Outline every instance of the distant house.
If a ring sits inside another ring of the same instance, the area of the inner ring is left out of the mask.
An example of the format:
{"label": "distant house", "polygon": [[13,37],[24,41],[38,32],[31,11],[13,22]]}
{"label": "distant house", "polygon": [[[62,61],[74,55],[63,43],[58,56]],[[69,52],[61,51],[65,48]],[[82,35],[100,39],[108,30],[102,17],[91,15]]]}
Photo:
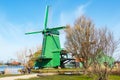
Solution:
{"label": "distant house", "polygon": [[13,61],[9,64],[13,65],[18,66],[16,65],[21,65],[21,63],[16,61]]}
{"label": "distant house", "polygon": [[111,69],[114,65],[115,59],[112,57],[105,54],[101,51],[97,57],[99,63],[105,65],[107,64]]}
{"label": "distant house", "polygon": [[[114,65],[115,59],[112,57],[110,57],[105,54],[101,51],[98,56],[94,57],[96,58],[97,61],[98,59],[98,63],[102,65],[104,66],[102,67],[104,67],[106,63],[109,67],[113,67]],[[79,67],[81,67],[82,69],[83,65],[82,63],[86,60],[82,58],[75,58],[75,62],[77,63],[77,67],[79,62]],[[89,61],[91,61],[90,59]]]}

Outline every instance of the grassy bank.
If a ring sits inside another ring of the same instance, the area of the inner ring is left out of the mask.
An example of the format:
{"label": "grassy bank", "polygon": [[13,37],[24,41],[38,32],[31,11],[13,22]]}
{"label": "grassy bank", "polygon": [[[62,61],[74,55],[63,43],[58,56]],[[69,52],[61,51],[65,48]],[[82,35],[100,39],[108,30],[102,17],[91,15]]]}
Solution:
{"label": "grassy bank", "polygon": [[[85,76],[75,75],[70,75],[72,76],[68,75],[55,75],[53,76],[46,76],[33,78],[27,79],[23,79],[26,80],[93,80],[90,78]],[[22,79],[17,79],[20,80],[24,80]]]}
{"label": "grassy bank", "polygon": [[109,80],[120,80],[120,76],[116,75],[110,75],[109,78]]}
{"label": "grassy bank", "polygon": [[42,69],[34,70],[33,68],[32,72],[35,73],[47,73],[50,72],[48,73],[53,72],[60,72],[69,71],[73,72],[71,71],[81,71],[81,69],[79,68],[73,68],[71,69]]}
{"label": "grassy bank", "polygon": [[[86,76],[80,75],[56,75],[52,76],[48,76],[38,77],[27,79],[17,79],[20,80],[94,80],[91,78]],[[109,75],[109,80],[120,80],[120,76],[112,75],[110,77]]]}

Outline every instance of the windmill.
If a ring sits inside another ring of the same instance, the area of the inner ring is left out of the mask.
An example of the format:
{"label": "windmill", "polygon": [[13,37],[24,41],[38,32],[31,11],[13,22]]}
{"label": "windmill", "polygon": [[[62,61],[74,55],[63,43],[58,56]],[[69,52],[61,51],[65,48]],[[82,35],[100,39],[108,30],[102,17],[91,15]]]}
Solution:
{"label": "windmill", "polygon": [[65,26],[58,27],[52,28],[48,28],[47,25],[48,20],[49,6],[47,6],[46,9],[45,19],[44,24],[44,29],[42,31],[38,31],[34,32],[25,33],[26,35],[30,34],[34,34],[41,33],[43,34],[43,38],[42,49],[42,53],[39,57],[39,59],[37,59],[35,63],[35,67],[44,68],[45,67],[49,68],[47,67],[56,67],[60,66],[60,55],[61,49],[59,37],[59,31],[57,31],[65,28]]}

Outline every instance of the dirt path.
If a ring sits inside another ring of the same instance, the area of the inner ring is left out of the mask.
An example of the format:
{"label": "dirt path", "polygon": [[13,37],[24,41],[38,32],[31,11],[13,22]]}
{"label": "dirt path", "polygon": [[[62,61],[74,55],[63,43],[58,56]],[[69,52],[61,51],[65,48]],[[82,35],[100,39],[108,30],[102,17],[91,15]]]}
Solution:
{"label": "dirt path", "polygon": [[26,79],[34,77],[37,77],[37,74],[31,74],[27,75],[17,76],[6,77],[2,78],[0,78],[0,80],[11,80],[22,79]]}

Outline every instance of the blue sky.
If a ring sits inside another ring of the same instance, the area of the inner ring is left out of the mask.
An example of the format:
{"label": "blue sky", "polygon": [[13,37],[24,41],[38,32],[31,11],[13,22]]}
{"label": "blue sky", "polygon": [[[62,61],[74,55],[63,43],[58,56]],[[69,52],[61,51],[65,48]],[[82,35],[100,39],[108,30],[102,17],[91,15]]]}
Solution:
{"label": "blue sky", "polygon": [[[44,17],[46,4],[51,6],[50,9],[48,27],[54,27],[69,24],[73,25],[74,22],[76,18],[82,15],[86,15],[87,17],[91,18],[94,23],[96,26],[97,27],[102,27],[106,26],[114,33],[116,40],[119,36],[120,37],[119,31],[120,23],[120,9],[119,11],[120,5],[120,1],[118,0],[0,0],[0,60],[2,60],[6,61],[12,58],[15,58],[16,56],[16,52],[23,50],[25,48],[26,48],[30,49],[39,45],[41,45],[42,41],[42,34],[32,35],[24,35],[25,32],[41,30],[43,29]],[[61,44],[63,48],[64,46],[65,38],[65,34],[62,30],[61,33],[60,38],[61,40]]]}

